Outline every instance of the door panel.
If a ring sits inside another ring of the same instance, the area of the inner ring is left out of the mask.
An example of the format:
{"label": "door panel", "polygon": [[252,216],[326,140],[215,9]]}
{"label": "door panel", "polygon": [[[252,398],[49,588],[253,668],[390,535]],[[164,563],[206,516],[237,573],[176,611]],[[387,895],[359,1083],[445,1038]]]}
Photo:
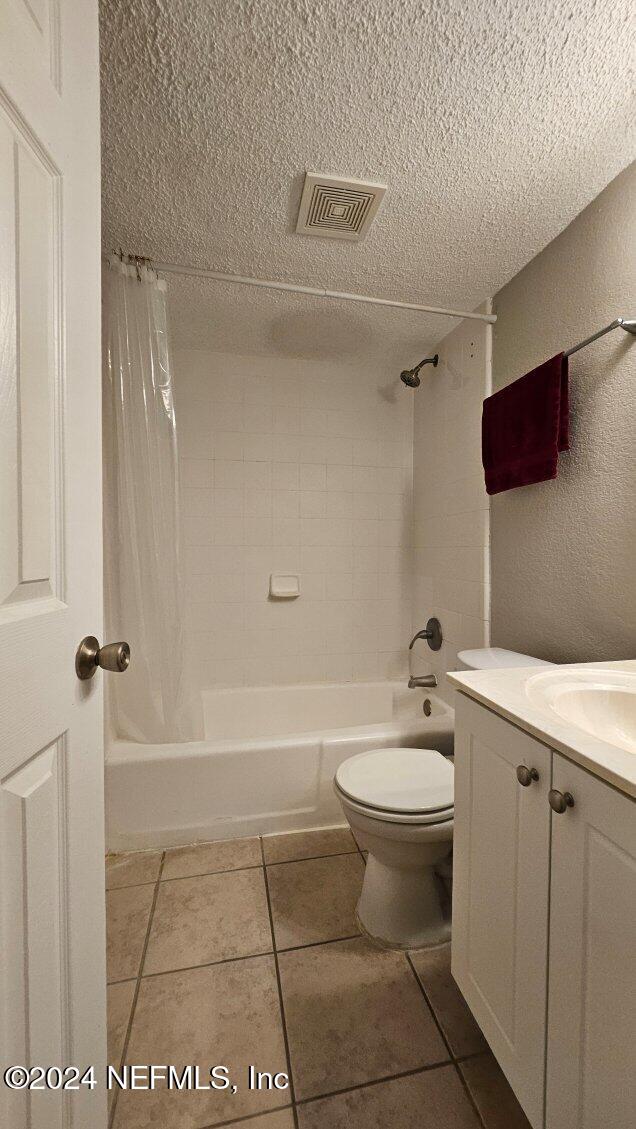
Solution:
{"label": "door panel", "polygon": [[[456,708],[455,791],[452,972],[534,1129],[543,1125],[543,1109],[549,870],[549,823],[550,751],[542,744],[459,693]],[[522,764],[539,772],[539,780],[524,788],[519,784],[515,769]]]}
{"label": "door panel", "polygon": [[548,1020],[547,1129],[632,1129],[636,1104],[636,1073],[634,1069],[636,953],[636,803],[555,753],[553,774],[555,787],[574,796],[574,807],[552,817],[552,874],[550,940],[550,996]]}
{"label": "door panel", "polygon": [[61,21],[60,0],[12,0],[4,5],[3,17],[8,34],[18,41],[26,61],[41,74],[46,83],[59,91],[61,83],[61,66],[60,51]]}
{"label": "door panel", "polygon": [[58,553],[61,542],[59,523],[62,513],[61,483],[54,469],[64,461],[57,406],[59,382],[53,336],[60,319],[54,307],[54,263],[60,261],[59,229],[55,221],[56,180],[18,130],[0,109],[0,147],[2,154],[2,279],[3,307],[0,317],[2,329],[3,390],[0,426],[2,445],[2,547],[0,551],[0,608],[24,600],[41,600],[56,594]]}
{"label": "door panel", "polygon": [[101,677],[84,686],[74,675],[74,651],[84,634],[101,634],[102,572],[101,546],[99,140],[97,0],[0,0],[0,477],[0,991],[0,1065],[96,1067],[100,1087],[75,1093],[13,1091],[0,1086],[0,1124],[16,1129],[103,1129],[106,1123],[105,1065],[105,970],[103,862],[103,737]]}
{"label": "door panel", "polygon": [[[3,970],[5,978],[3,995],[14,1003],[8,1010],[21,1021],[12,1034],[14,1063],[58,1064],[69,1061],[68,1035],[70,1028],[68,985],[64,943],[68,907],[66,903],[66,842],[63,832],[67,817],[66,806],[65,741],[61,738],[3,781],[0,792],[0,824],[3,830],[2,857],[2,917],[7,926],[3,940]],[[26,1096],[16,1093],[10,1124],[56,1129],[63,1126],[61,1093],[38,1091]],[[15,843],[22,843],[22,852],[15,851]]]}

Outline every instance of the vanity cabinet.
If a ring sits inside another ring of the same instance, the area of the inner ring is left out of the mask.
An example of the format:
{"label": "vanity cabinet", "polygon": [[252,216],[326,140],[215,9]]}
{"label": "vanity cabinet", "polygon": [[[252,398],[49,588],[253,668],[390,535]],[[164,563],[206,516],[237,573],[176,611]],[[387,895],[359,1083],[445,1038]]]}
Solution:
{"label": "vanity cabinet", "polygon": [[[550,813],[548,802],[551,752],[548,748],[468,698],[456,696],[455,779],[453,865],[453,920],[452,973],[534,1128],[543,1125],[545,1054],[545,1024],[547,1000],[546,959],[548,936]],[[519,765],[536,772],[539,778],[523,788],[516,777]]]}
{"label": "vanity cabinet", "polygon": [[559,754],[553,753],[553,788],[573,796],[574,807],[552,817],[546,1115],[546,1129],[633,1129],[636,1119],[636,806],[635,802]]}
{"label": "vanity cabinet", "polygon": [[472,699],[457,694],[456,715],[453,925],[452,972],[534,1129],[631,1129],[634,1123],[634,1075],[636,955],[636,887],[635,802]]}

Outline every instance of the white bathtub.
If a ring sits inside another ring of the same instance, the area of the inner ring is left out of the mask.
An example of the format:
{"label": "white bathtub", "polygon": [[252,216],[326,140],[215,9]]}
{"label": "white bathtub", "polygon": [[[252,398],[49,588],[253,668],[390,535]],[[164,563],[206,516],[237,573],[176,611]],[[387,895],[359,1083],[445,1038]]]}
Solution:
{"label": "white bathtub", "polygon": [[[333,775],[342,761],[357,752],[388,745],[434,748],[448,756],[453,748],[453,710],[439,698],[422,690],[408,690],[402,682],[380,682],[216,690],[203,693],[204,740],[179,744],[149,745],[114,740],[107,751],[106,772],[107,843],[111,850],[177,845],[197,841],[320,827],[343,822],[342,812],[332,788]],[[425,697],[432,703],[429,718],[422,713]]]}

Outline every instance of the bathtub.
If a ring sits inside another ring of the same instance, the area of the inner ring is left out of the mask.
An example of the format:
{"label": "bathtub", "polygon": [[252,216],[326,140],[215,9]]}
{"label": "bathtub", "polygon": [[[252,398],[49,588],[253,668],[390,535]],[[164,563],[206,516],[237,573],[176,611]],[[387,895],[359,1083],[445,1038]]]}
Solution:
{"label": "bathtub", "polygon": [[[436,749],[448,756],[453,750],[453,710],[435,695],[421,689],[409,690],[401,681],[210,690],[201,694],[205,739],[179,744],[148,745],[118,740],[109,743],[105,765],[107,840],[110,851],[179,845],[199,841],[323,827],[344,822],[332,785],[334,773],[342,761],[356,753],[383,746],[412,746]],[[422,712],[425,699],[430,702],[430,717]]]}

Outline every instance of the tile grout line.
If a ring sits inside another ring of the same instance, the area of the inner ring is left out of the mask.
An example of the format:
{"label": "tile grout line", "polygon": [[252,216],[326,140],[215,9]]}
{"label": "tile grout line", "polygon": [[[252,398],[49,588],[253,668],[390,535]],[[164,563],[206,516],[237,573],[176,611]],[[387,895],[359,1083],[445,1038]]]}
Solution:
{"label": "tile grout line", "polygon": [[298,1099],[297,1104],[304,1105],[364,1089],[388,1083],[421,1074],[428,1073],[438,1070],[445,1069],[454,1065],[450,1060],[446,1059],[442,1061],[424,1065],[393,1074],[361,1082],[336,1090],[310,1096],[306,1098]]}
{"label": "tile grout line", "polygon": [[356,845],[352,850],[333,852],[325,854],[304,856],[298,858],[267,861],[263,864],[267,867],[282,865],[288,865],[294,863],[309,861],[313,861],[319,859],[334,858],[352,855],[360,852]]}
{"label": "tile grout line", "polygon": [[285,1106],[274,1107],[262,1112],[248,1114],[242,1117],[234,1118],[220,1122],[215,1122],[209,1125],[201,1127],[201,1129],[224,1129],[228,1127],[239,1125],[240,1126],[247,1122],[253,1121],[260,1118],[267,1117],[272,1114],[289,1110],[293,1113],[293,1106],[289,1104]]}
{"label": "tile grout line", "polygon": [[262,864],[258,863],[240,867],[228,868],[217,870],[199,872],[185,875],[176,875],[172,877],[163,877],[157,878],[150,882],[140,883],[131,883],[128,885],[110,887],[108,892],[121,889],[131,889],[139,886],[156,885],[159,880],[163,883],[167,882],[184,880],[188,878],[192,878],[205,877],[209,875],[213,875],[235,873],[261,868]]}
{"label": "tile grout line", "polygon": [[[189,966],[180,966],[154,972],[142,973],[141,979],[148,979],[204,968],[214,967],[225,964],[257,959],[266,956],[274,955],[276,951],[272,948],[260,952],[247,954],[240,956],[233,956],[214,961],[207,961],[203,963]],[[332,938],[321,941],[314,941],[300,945],[276,950],[280,953],[294,952],[310,948],[360,939],[361,934],[356,934]],[[118,981],[111,981],[108,986],[129,982],[135,978],[128,977],[124,980]]]}
{"label": "tile grout line", "polygon": [[282,989],[279,963],[271,904],[263,840],[262,835],[260,839],[261,853],[263,861],[263,870],[266,894],[272,941],[279,1000],[280,1013],[281,1017],[284,1043],[289,1075],[290,1096],[292,1101],[292,1113],[295,1129],[299,1127],[295,1096],[295,1090],[292,1069],[292,1065]]}
{"label": "tile grout line", "polygon": [[265,866],[275,866],[307,861],[312,861],[316,859],[334,858],[352,854],[361,853],[357,846],[351,850],[319,855],[302,856],[298,858],[256,863],[240,867],[232,867],[215,870],[208,870],[191,874],[157,878],[147,882],[134,882],[127,884],[107,887],[107,892],[124,889],[129,889],[141,886],[154,886],[159,881],[164,882],[184,880],[188,878],[205,877],[209,875],[227,874],[259,869]]}
{"label": "tile grout line", "polygon": [[459,1079],[461,1085],[478,1120],[483,1129],[487,1129],[461,1070],[459,1064],[459,1060],[454,1054],[425,988],[414,966],[409,951],[405,952],[406,959],[432,1016],[436,1026],[450,1057],[451,1062]]}
{"label": "tile grout line", "polygon": [[[153,898],[151,905],[144,942],[140,958],[133,997],[122,1052],[119,1063],[120,1073],[125,1062],[132,1029],[133,1021],[140,989],[144,964],[153,920],[166,853],[163,850],[157,877]],[[119,1090],[116,1090],[108,1121],[109,1129],[113,1128],[118,1100]]]}

